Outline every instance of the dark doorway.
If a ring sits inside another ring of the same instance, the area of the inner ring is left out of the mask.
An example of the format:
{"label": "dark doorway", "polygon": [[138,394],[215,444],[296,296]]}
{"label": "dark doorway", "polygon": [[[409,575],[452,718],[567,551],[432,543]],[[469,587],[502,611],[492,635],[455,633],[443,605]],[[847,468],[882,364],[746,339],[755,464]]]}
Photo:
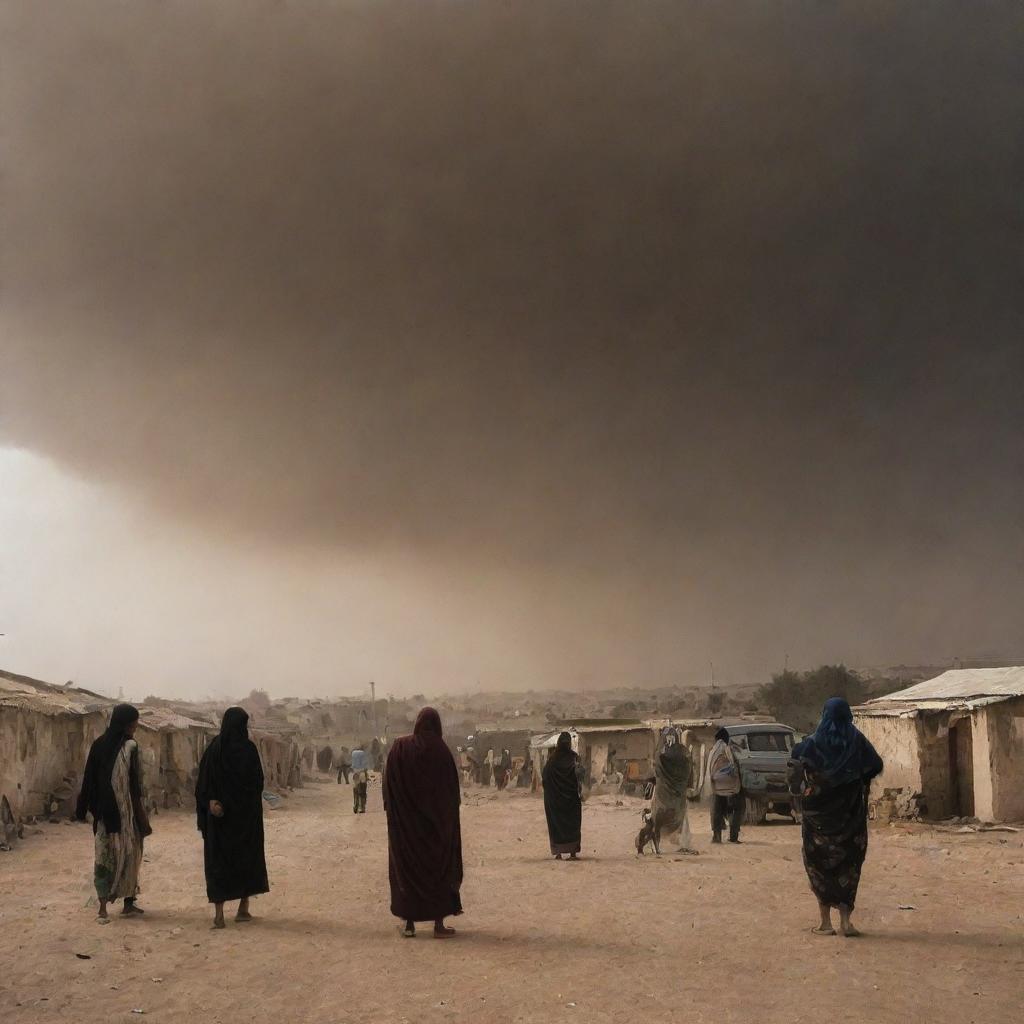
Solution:
{"label": "dark doorway", "polygon": [[972,728],[970,719],[961,719],[949,728],[949,756],[951,800],[954,815],[964,817],[974,816],[973,755]]}

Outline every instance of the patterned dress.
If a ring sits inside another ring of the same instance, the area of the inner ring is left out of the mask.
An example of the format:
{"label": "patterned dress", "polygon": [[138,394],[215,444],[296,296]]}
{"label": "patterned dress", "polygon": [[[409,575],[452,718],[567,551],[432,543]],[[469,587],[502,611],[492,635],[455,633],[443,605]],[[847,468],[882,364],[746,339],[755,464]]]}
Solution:
{"label": "patterned dress", "polygon": [[130,779],[133,757],[138,749],[134,739],[128,739],[123,744],[115,760],[111,781],[121,820],[121,832],[108,834],[101,819],[96,825],[94,879],[98,898],[107,901],[136,897],[139,892],[139,880],[143,851],[143,839],[136,821],[130,790]]}
{"label": "patterned dress", "polygon": [[859,779],[831,790],[804,798],[802,812],[802,846],[803,860],[812,890],[819,902],[828,906],[854,908],[860,879],[868,844],[866,784]]}

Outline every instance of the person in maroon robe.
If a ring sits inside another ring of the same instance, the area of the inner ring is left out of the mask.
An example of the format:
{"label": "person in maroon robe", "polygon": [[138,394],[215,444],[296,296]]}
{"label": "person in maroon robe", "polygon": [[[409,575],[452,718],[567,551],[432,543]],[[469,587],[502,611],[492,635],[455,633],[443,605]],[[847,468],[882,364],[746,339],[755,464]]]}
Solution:
{"label": "person in maroon robe", "polygon": [[388,828],[391,913],[403,921],[402,935],[411,938],[415,936],[415,922],[433,921],[435,938],[448,938],[456,932],[443,924],[446,916],[462,914],[460,892],[463,876],[460,823],[460,782],[455,760],[443,739],[441,720],[435,709],[427,707],[419,712],[412,735],[397,739],[388,754],[383,781],[383,796]]}

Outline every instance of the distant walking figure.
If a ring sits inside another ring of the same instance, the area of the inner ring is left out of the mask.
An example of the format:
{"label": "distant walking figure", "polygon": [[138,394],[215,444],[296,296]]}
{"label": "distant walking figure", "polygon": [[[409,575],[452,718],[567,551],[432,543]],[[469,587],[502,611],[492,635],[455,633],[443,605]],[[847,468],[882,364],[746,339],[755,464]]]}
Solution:
{"label": "distant walking figure", "polygon": [[560,860],[564,854],[569,854],[571,860],[576,860],[581,848],[581,833],[582,811],[581,785],[584,772],[577,755],[571,748],[571,734],[563,731],[559,736],[555,750],[543,769],[542,778],[544,793],[544,805],[549,835],[550,850],[553,856]]}
{"label": "distant walking figure", "polygon": [[224,713],[220,733],[208,746],[201,761],[195,793],[197,805],[197,824],[204,841],[204,863],[208,900],[215,905],[214,929],[225,928],[223,908],[225,902],[240,900],[235,921],[250,922],[249,897],[269,891],[264,845],[264,829],[262,799],[264,776],[258,750],[248,736],[247,726],[249,715],[240,707],[231,707]]}
{"label": "distant walking figure", "polygon": [[108,728],[91,746],[84,771],[82,789],[77,802],[75,818],[84,822],[87,812],[92,815],[95,841],[94,882],[99,903],[99,919],[104,922],[108,920],[107,903],[124,899],[123,915],[143,914],[136,904],[143,853],[143,839],[152,833],[142,802],[142,780],[138,748],[133,738],[139,719],[139,711],[130,704],[119,704],[113,710]]}
{"label": "distant walking figure", "polygon": [[363,749],[353,750],[351,756],[353,799],[353,814],[366,813],[367,790],[369,777],[369,757]]}
{"label": "distant walking figure", "polygon": [[742,791],[739,765],[727,730],[723,727],[716,732],[714,745],[709,755],[709,772],[713,792],[712,815],[712,843],[719,843],[728,816],[730,843],[738,843],[745,803]]}
{"label": "distant walking figure", "polygon": [[337,783],[341,785],[343,777],[345,785],[349,785],[349,778],[352,767],[350,761],[350,755],[348,748],[342,747],[339,757],[339,764],[337,778]]}
{"label": "distant walking figure", "polygon": [[504,749],[497,767],[496,776],[496,788],[504,791],[510,780],[512,768],[512,758],[509,749]]}
{"label": "distant walking figure", "polygon": [[435,938],[449,938],[456,930],[445,926],[444,917],[463,913],[460,894],[463,874],[460,821],[461,793],[457,765],[443,738],[441,719],[434,708],[424,707],[418,715],[412,735],[397,739],[388,754],[383,781],[384,810],[387,816],[391,913],[404,922],[402,933],[407,938],[415,937],[415,922],[433,921]]}
{"label": "distant walking figure", "polygon": [[835,935],[831,920],[831,907],[838,907],[840,915],[840,931],[845,936],[856,936],[860,932],[850,923],[867,848],[867,799],[871,780],[883,770],[883,762],[869,741],[854,725],[850,706],[843,698],[832,698],[825,703],[820,723],[815,732],[794,747],[789,765],[789,780],[791,792],[802,795],[802,842],[804,863],[812,889],[818,901],[821,919],[814,932],[821,935]]}

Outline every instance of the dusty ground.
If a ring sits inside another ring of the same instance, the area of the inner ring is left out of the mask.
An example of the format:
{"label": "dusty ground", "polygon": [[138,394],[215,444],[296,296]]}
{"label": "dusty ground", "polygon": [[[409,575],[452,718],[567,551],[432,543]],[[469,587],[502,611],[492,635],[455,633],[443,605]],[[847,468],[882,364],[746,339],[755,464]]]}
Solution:
{"label": "dusty ground", "polygon": [[635,859],[631,845],[639,804],[599,797],[584,810],[584,862],[556,863],[547,856],[541,803],[520,793],[470,795],[464,807],[465,907],[454,941],[401,940],[388,910],[385,824],[376,787],[367,816],[352,817],[348,788],[321,783],[307,786],[267,816],[267,846],[272,892],[254,903],[257,922],[211,933],[204,893],[200,842],[191,817],[181,812],[157,817],[143,878],[146,918],[97,925],[90,900],[91,834],[87,826],[44,825],[13,853],[0,853],[0,1022],[135,1020],[140,1009],[150,1021],[199,1022],[481,1022],[759,1022],[1003,1022],[1020,1021],[1024,980],[1024,834],[955,836],[920,827],[873,829],[859,912],[862,939],[820,938],[808,934],[816,915],[800,861],[798,828],[781,823],[747,830],[743,846],[711,847],[704,813],[694,815],[701,857]]}

